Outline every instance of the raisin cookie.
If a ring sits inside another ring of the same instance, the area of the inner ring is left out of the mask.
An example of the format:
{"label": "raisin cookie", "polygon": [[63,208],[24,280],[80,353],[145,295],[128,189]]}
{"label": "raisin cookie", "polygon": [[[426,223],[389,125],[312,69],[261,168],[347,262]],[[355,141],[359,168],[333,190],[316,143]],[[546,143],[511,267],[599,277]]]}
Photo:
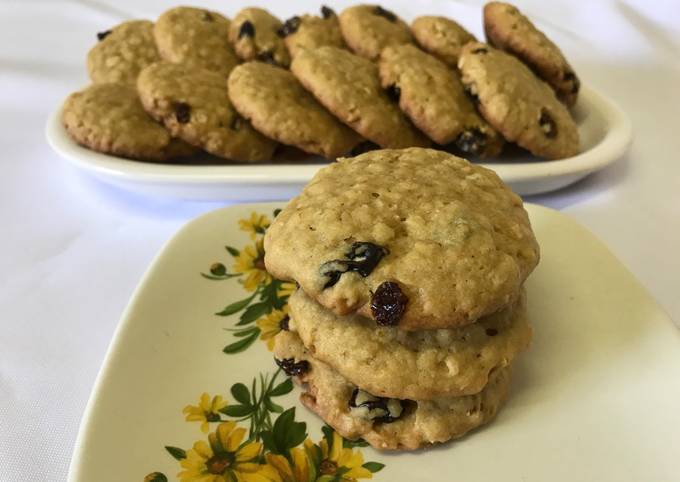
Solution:
{"label": "raisin cookie", "polygon": [[230,76],[228,85],[230,98],[237,111],[252,123],[255,128],[267,136],[284,144],[296,146],[303,151],[333,159],[348,152],[361,141],[360,136],[336,119],[307,92],[291,72],[282,68],[260,62],[248,62],[237,67]]}
{"label": "raisin cookie", "polygon": [[225,76],[238,64],[238,58],[228,40],[230,21],[217,12],[203,9],[188,7],[177,7],[164,12],[158,19],[154,27],[154,37],[162,58],[170,62],[183,63],[190,67],[203,68],[219,73]]}
{"label": "raisin cookie", "polygon": [[310,91],[329,111],[364,137],[382,147],[398,148],[403,147],[428,145],[428,140],[418,131],[412,125],[381,85],[377,66],[368,60],[336,47],[325,46],[314,50],[301,51],[293,60],[291,70],[306,89]]}
{"label": "raisin cookie", "polygon": [[516,57],[481,43],[469,43],[463,48],[459,61],[462,80],[468,92],[475,97],[480,112],[487,122],[503,135],[507,141],[514,142],[537,156],[552,159],[566,158],[575,155],[579,152],[579,137],[577,127],[566,106],[557,99],[553,90]]}
{"label": "raisin cookie", "polygon": [[285,21],[280,31],[291,57],[294,58],[300,50],[309,49],[313,50],[322,46],[331,46],[341,48],[345,48],[346,46],[341,33],[338,18],[333,10],[328,7],[324,6],[321,9],[321,17],[310,15],[294,16]]}
{"label": "raisin cookie", "polygon": [[580,82],[574,71],[558,47],[524,15],[515,7],[509,4],[501,2],[490,2],[484,6],[484,28],[487,39],[491,45],[517,56],[550,85],[555,91],[559,99],[570,106],[575,105],[580,87]]}
{"label": "raisin cookie", "polygon": [[282,36],[282,22],[266,10],[253,7],[243,9],[236,15],[230,27],[229,38],[238,56],[245,61],[254,60],[275,64],[287,68],[290,63],[290,57]]}
{"label": "raisin cookie", "polygon": [[411,25],[411,30],[414,37],[419,46],[451,67],[456,68],[457,63],[461,48],[467,43],[476,40],[474,36],[458,23],[445,17],[437,16],[422,16],[416,18]]}
{"label": "raisin cookie", "polygon": [[506,400],[511,376],[510,367],[494,371],[484,389],[477,394],[458,397],[448,397],[425,401],[392,399],[375,396],[348,381],[329,366],[313,357],[304,347],[299,339],[294,333],[283,331],[275,337],[274,354],[279,365],[298,382],[307,385],[300,397],[301,402],[347,439],[363,438],[375,448],[382,450],[413,450],[460,437],[471,430],[491,421]]}
{"label": "raisin cookie", "polygon": [[157,120],[163,123],[173,136],[179,137],[191,144],[199,147],[216,156],[239,161],[253,162],[270,160],[276,146],[275,142],[263,136],[235,111],[229,99],[227,81],[222,74],[181,64],[162,61],[145,68],[140,74],[137,85],[140,98],[145,109]]}
{"label": "raisin cookie", "polygon": [[413,42],[409,26],[392,12],[377,5],[358,5],[345,9],[340,13],[339,20],[342,34],[347,44],[354,53],[371,60],[376,60],[384,47],[391,45],[396,45]]}
{"label": "raisin cookie", "polygon": [[156,161],[165,161],[193,154],[198,150],[178,139],[173,139],[165,128],[150,117],[144,110],[134,87],[117,83],[100,83],[94,84],[79,92],[72,94],[66,99],[62,111],[62,121],[69,135],[78,143],[95,151],[139,160]]}
{"label": "raisin cookie", "polygon": [[340,315],[356,312],[376,320],[379,325],[397,326],[405,330],[451,328],[469,324],[510,304],[519,296],[522,283],[539,261],[539,249],[520,197],[513,193],[494,172],[443,151],[419,148],[372,151],[353,158],[344,158],[320,170],[298,196],[281,211],[267,231],[264,241],[266,268],[276,278],[297,281],[305,292],[324,306]]}
{"label": "raisin cookie", "polygon": [[153,23],[145,20],[136,20],[122,23],[110,30],[98,33],[97,37],[99,41],[89,52],[87,58],[87,67],[91,80],[96,83],[123,83],[134,86],[139,72],[148,65],[161,59],[153,37]]}
{"label": "raisin cookie", "polygon": [[417,127],[439,145],[453,144],[465,154],[485,157],[498,155],[504,143],[502,137],[479,116],[473,103],[465,92],[457,72],[449,68],[442,62],[411,44],[386,47],[382,52],[379,63],[379,69],[382,86],[394,92],[399,98],[399,105]]}

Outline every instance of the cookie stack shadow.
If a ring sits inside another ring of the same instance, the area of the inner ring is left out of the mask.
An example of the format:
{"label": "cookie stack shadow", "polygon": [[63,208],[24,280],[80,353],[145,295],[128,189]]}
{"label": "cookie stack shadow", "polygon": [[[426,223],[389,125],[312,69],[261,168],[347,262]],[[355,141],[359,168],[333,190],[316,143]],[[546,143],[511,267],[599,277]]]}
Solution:
{"label": "cookie stack shadow", "polygon": [[532,332],[528,322],[524,281],[539,261],[539,249],[522,202],[493,172],[444,152],[420,148],[370,152],[354,158],[342,159],[320,171],[305,189],[283,209],[267,232],[265,243],[267,269],[277,278],[296,281],[300,288],[290,296],[287,322],[275,339],[274,354],[277,365],[302,385],[301,402],[347,439],[361,438],[381,450],[412,450],[455,439],[493,419],[507,398],[514,358],[529,346]]}

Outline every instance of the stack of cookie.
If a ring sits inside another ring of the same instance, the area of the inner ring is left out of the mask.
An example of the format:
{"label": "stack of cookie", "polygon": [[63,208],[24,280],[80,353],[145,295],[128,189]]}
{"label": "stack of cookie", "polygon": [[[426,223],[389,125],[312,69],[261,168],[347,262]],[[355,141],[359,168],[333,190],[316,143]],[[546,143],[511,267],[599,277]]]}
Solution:
{"label": "stack of cookie", "polygon": [[560,49],[513,6],[493,1],[484,7],[484,28],[490,45],[479,43],[464,27],[446,17],[420,16],[410,26],[391,11],[376,5],[354,5],[337,14],[330,8],[322,5],[319,15],[294,16],[283,22],[263,8],[243,8],[231,20],[216,11],[181,6],[162,13],[155,23],[144,20],[128,21],[98,35],[98,43],[89,51],[87,66],[93,85],[67,98],[63,110],[63,122],[72,139],[94,150],[139,160],[169,161],[202,152],[213,155],[208,161],[271,162],[282,152],[331,158],[372,149],[431,146],[468,156],[497,157],[506,143],[514,143],[539,157],[554,159],[575,155],[579,149],[578,131],[568,108],[575,104],[580,83]]}
{"label": "stack of cookie", "polygon": [[265,236],[265,267],[277,278],[296,281],[300,287],[289,299],[289,320],[275,339],[274,354],[278,365],[305,387],[300,400],[347,439],[363,438],[376,448],[393,450],[418,448],[456,438],[492,419],[507,396],[513,358],[528,346],[531,338],[523,282],[539,261],[539,249],[520,198],[510,191],[495,173],[445,152],[420,148],[376,150],[326,166],[278,215]]}

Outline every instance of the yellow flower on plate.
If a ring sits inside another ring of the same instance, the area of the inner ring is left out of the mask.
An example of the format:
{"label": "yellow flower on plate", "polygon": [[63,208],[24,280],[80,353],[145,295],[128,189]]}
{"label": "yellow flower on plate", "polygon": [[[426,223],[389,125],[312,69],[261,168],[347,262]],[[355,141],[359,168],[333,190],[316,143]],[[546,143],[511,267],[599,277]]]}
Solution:
{"label": "yellow flower on plate", "polygon": [[274,348],[274,338],[282,329],[282,322],[288,322],[288,307],[287,305],[281,310],[275,309],[271,312],[256,320],[256,322],[261,331],[260,339],[267,342],[267,346],[270,351]]}
{"label": "yellow flower on plate", "polygon": [[203,393],[200,398],[198,406],[187,405],[183,410],[186,421],[198,421],[202,422],[201,429],[204,433],[208,433],[209,427],[209,422],[215,422],[220,420],[219,410],[227,406],[228,404],[219,394],[211,398],[208,393]]}
{"label": "yellow flower on plate", "polygon": [[254,245],[249,245],[243,248],[235,259],[233,270],[237,273],[241,273],[247,275],[243,282],[244,288],[249,291],[255,291],[259,285],[267,284],[272,281],[271,275],[266,271],[264,263],[264,254],[263,239],[261,238],[256,241]]}
{"label": "yellow flower on plate", "polygon": [[209,444],[204,441],[197,441],[186,453],[186,457],[179,462],[184,470],[177,474],[181,482],[269,482],[270,478],[264,475],[268,469],[256,462],[261,449],[261,443],[251,442],[240,446],[246,432],[244,428],[236,427],[236,422],[230,421],[220,424],[215,432],[209,434]]}
{"label": "yellow flower on plate", "polygon": [[253,211],[249,219],[242,219],[238,221],[239,226],[242,231],[249,232],[252,240],[256,239],[258,234],[264,234],[266,230],[270,225],[270,221],[265,215],[261,215]]}
{"label": "yellow flower on plate", "polygon": [[268,468],[264,473],[270,478],[272,482],[309,482],[310,472],[309,460],[305,451],[300,448],[292,448],[290,452],[292,462],[282,455],[267,453],[266,458]]}
{"label": "yellow flower on plate", "polygon": [[288,298],[297,288],[297,284],[294,282],[281,282],[277,290],[277,296],[279,299]]}
{"label": "yellow flower on plate", "polygon": [[335,430],[333,433],[333,439],[330,447],[325,439],[321,441],[319,445],[321,449],[321,461],[319,465],[319,476],[316,481],[329,481],[354,482],[359,479],[372,479],[372,473],[367,469],[363,467],[364,462],[362,453],[349,448],[343,448],[343,442],[342,438]]}

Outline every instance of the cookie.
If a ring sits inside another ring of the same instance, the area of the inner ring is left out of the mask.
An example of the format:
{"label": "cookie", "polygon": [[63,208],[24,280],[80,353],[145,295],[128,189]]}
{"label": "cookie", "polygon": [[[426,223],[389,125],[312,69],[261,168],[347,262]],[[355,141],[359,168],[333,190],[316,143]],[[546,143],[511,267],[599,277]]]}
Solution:
{"label": "cookie", "polygon": [[282,210],[267,231],[264,242],[266,268],[276,278],[297,281],[307,294],[340,316],[355,312],[374,319],[382,326],[396,326],[405,330],[451,328],[465,325],[507,306],[517,298],[522,284],[539,260],[539,249],[520,197],[513,193],[494,172],[443,151],[419,148],[398,150],[377,150],[351,158],[343,158],[319,171],[301,193]]}
{"label": "cookie", "polygon": [[348,381],[329,366],[311,356],[294,333],[284,331],[276,335],[274,353],[279,364],[300,383],[306,384],[306,389],[299,398],[303,404],[318,415],[344,437],[351,440],[362,437],[375,448],[382,450],[413,450],[460,437],[471,430],[487,423],[492,420],[506,399],[510,383],[510,367],[494,371],[490,377],[489,382],[480,393],[459,397],[449,397],[426,401],[389,399],[374,396]]}
{"label": "cookie", "polygon": [[346,43],[354,53],[371,60],[377,59],[382,49],[390,45],[398,45],[406,43],[412,43],[413,40],[408,25],[392,12],[377,5],[358,5],[344,9],[339,16],[340,27]]}
{"label": "cookie", "polygon": [[291,70],[300,81],[329,111],[364,137],[382,147],[396,148],[414,146],[424,146],[429,143],[425,136],[415,129],[381,85],[377,66],[365,58],[354,55],[348,51],[334,47],[325,46],[314,50],[302,51],[295,57],[291,65]]}
{"label": "cookie", "polygon": [[181,64],[162,61],[145,68],[140,74],[137,87],[144,108],[157,120],[163,123],[173,136],[179,137],[191,144],[202,148],[213,155],[233,160],[251,162],[266,161],[271,159],[276,143],[258,132],[236,112],[229,99],[227,81],[222,74]]}
{"label": "cookie", "polygon": [[97,83],[123,83],[134,86],[139,72],[146,66],[159,60],[160,58],[153,36],[153,23],[145,20],[135,20],[122,23],[112,29],[97,34],[98,42],[88,53],[87,60],[87,67],[91,81]]}
{"label": "cookie", "polygon": [[554,89],[559,99],[571,107],[576,103],[580,86],[579,79],[559,48],[525,16],[515,7],[509,4],[501,2],[489,2],[484,7],[484,28],[487,39],[491,45],[515,55],[525,63]]}
{"label": "cookie", "polygon": [[198,150],[177,139],[173,139],[165,128],[154,120],[145,112],[134,88],[124,84],[114,83],[98,83],[90,86],[79,92],[70,95],[64,103],[62,111],[62,121],[66,130],[73,140],[82,145],[95,151],[138,160],[157,161],[165,161],[193,154]]}
{"label": "cookie", "polygon": [[419,46],[451,67],[456,68],[458,59],[462,46],[469,42],[476,40],[474,36],[458,23],[448,18],[440,16],[422,16],[416,18],[411,25],[411,30],[414,37]]}
{"label": "cookie", "polygon": [[380,57],[379,69],[382,86],[399,96],[399,105],[417,127],[439,145],[453,144],[465,154],[484,157],[497,155],[502,148],[503,140],[478,114],[474,105],[464,89],[457,72],[449,68],[442,62],[411,44],[385,47]]}
{"label": "cookie", "polygon": [[459,67],[466,90],[473,95],[478,103],[478,110],[489,124],[502,134],[507,141],[514,142],[537,156],[549,159],[559,159],[576,155],[579,151],[579,136],[577,127],[565,105],[558,100],[553,90],[516,57],[481,43],[470,43],[463,48],[459,61]]}
{"label": "cookie", "polygon": [[266,10],[259,8],[245,8],[240,11],[233,20],[229,33],[229,39],[239,57],[245,61],[254,60],[275,64],[284,67],[288,67],[290,63],[290,55],[282,37],[282,22]]}
{"label": "cookie", "polygon": [[360,136],[336,119],[307,92],[291,72],[282,68],[260,62],[247,62],[237,67],[230,75],[228,85],[230,98],[237,111],[252,123],[256,130],[281,143],[295,146],[306,152],[333,159],[348,152],[361,141]]}
{"label": "cookie", "polygon": [[404,399],[429,400],[437,398],[467,395],[480,392],[487,383],[491,372],[509,365],[516,355],[528,347],[532,333],[527,320],[525,295],[520,296],[517,302],[472,324],[459,328],[409,332],[393,327],[381,327],[371,320],[357,315],[339,316],[325,309],[298,289],[289,299],[290,318],[289,329],[298,335],[307,349],[317,358],[330,366],[349,381],[377,396]]}
{"label": "cookie", "polygon": [[238,58],[228,40],[230,22],[227,18],[216,12],[204,9],[188,7],[178,7],[166,11],[158,19],[154,27],[154,37],[162,58],[170,62],[181,63],[193,68],[204,68],[220,74],[226,77],[229,73],[238,63]]}
{"label": "cookie", "polygon": [[338,18],[333,10],[328,7],[324,6],[321,9],[321,17],[310,15],[294,16],[285,21],[280,33],[290,54],[293,59],[300,50],[309,49],[313,50],[322,46],[331,46],[341,48],[345,48],[346,46],[340,30]]}

